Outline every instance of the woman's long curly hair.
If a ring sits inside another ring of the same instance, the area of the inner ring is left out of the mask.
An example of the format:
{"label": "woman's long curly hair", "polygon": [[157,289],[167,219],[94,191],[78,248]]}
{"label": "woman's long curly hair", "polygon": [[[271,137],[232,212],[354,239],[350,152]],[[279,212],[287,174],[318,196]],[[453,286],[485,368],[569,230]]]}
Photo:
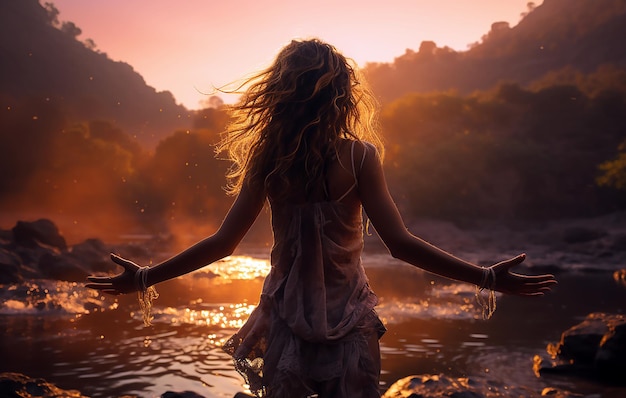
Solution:
{"label": "woman's long curly hair", "polygon": [[368,141],[376,146],[382,157],[383,146],[377,131],[376,120],[378,105],[354,66],[332,46],[317,39],[299,41],[295,40],[283,48],[269,68],[246,80],[242,86],[248,87],[237,104],[231,108],[232,120],[216,149],[218,153],[226,152],[233,163],[227,174],[228,181],[227,193],[238,194],[245,183],[262,189],[274,199],[285,199],[297,192],[299,197],[310,199],[320,196],[320,188],[325,186],[325,172],[329,160],[337,156],[340,140],[347,139]]}

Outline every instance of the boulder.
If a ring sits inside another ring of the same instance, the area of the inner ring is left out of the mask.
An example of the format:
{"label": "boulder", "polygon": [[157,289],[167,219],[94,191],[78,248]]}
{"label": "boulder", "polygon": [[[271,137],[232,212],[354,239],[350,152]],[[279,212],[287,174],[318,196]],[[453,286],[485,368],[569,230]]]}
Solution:
{"label": "boulder", "polygon": [[[540,391],[536,391],[524,386],[505,385],[496,381],[468,378],[452,378],[441,374],[439,375],[427,375],[411,376],[398,380],[383,394],[382,398],[474,398],[509,397],[539,398],[545,396],[557,398],[570,398],[583,397],[584,395],[570,392],[559,388],[547,387]],[[589,398],[592,396],[584,396]]]}
{"label": "boulder", "polygon": [[52,279],[70,281],[83,282],[88,274],[108,273],[116,270],[116,266],[109,258],[110,249],[99,239],[88,239],[69,248],[53,222],[47,219],[41,219],[33,222],[18,221],[12,230],[8,231],[4,230],[0,237],[0,284],[16,284],[28,279]]}
{"label": "boulder", "polygon": [[53,397],[76,398],[89,398],[82,395],[79,391],[73,390],[64,390],[50,383],[43,379],[35,379],[19,373],[7,373],[0,373],[0,397]]}
{"label": "boulder", "polygon": [[205,397],[196,393],[192,391],[189,391],[177,392],[168,391],[161,395],[161,398],[205,398]]}
{"label": "boulder", "polygon": [[10,230],[8,230],[0,229],[0,244],[3,244],[7,242],[13,241],[13,232]]}
{"label": "boulder", "polygon": [[0,284],[14,284],[21,283],[23,279],[20,273],[20,269],[21,263],[20,258],[15,254],[11,252],[4,249],[0,248]]}
{"label": "boulder", "polygon": [[576,393],[573,393],[569,391],[556,388],[552,387],[547,387],[542,390],[541,395],[542,397],[545,396],[552,398],[571,398],[580,397],[591,398],[592,396],[585,395]]}
{"label": "boulder", "polygon": [[34,222],[18,221],[12,230],[14,242],[19,245],[30,247],[34,247],[38,245],[45,245],[63,251],[67,250],[67,245],[65,239],[60,233],[56,225],[51,221],[47,219],[40,219]]}
{"label": "boulder", "polygon": [[614,271],[613,276],[614,280],[618,283],[626,287],[626,269],[622,269]]}
{"label": "boulder", "polygon": [[482,386],[478,385],[472,380],[468,378],[460,378],[456,379],[443,375],[415,375],[406,377],[397,381],[383,394],[382,398],[438,398],[443,397],[466,398],[485,398],[481,392]]}
{"label": "boulder", "polygon": [[79,263],[83,269],[90,273],[106,273],[116,269],[116,265],[110,259],[110,254],[111,250],[100,239],[88,239],[82,242],[73,246],[67,256]]}
{"label": "boulder", "polygon": [[549,363],[538,356],[535,357],[535,371],[541,376],[554,373],[589,378],[620,385],[626,385],[626,316],[619,314],[592,313],[587,316],[585,320],[569,329],[562,334],[558,344],[548,344],[547,351],[553,360]]}
{"label": "boulder", "polygon": [[39,258],[38,268],[44,277],[46,278],[58,280],[78,282],[84,282],[89,273],[85,270],[77,260],[69,256],[51,253],[45,253]]}
{"label": "boulder", "polygon": [[[77,390],[64,390],[52,384],[41,378],[33,378],[20,373],[5,372],[0,374],[0,397],[16,397],[14,398],[25,397],[60,398],[90,398],[83,395]],[[162,398],[205,398],[204,396],[192,391],[174,392],[168,391],[159,396]],[[123,395],[118,398],[139,398],[135,395]],[[241,397],[252,397],[242,393]],[[241,396],[237,393],[236,398]]]}

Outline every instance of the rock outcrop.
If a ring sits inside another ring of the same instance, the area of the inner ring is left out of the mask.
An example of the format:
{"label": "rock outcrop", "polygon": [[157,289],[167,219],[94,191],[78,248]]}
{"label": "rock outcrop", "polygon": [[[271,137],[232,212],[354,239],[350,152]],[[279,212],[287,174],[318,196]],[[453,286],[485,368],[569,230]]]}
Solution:
{"label": "rock outcrop", "polygon": [[114,270],[115,266],[109,259],[110,249],[101,241],[97,239],[90,239],[70,247],[53,222],[47,219],[40,219],[32,222],[18,221],[12,229],[0,231],[0,284],[18,284],[27,279],[50,279],[75,282],[84,282],[87,275],[100,272],[108,272]]}
{"label": "rock outcrop", "polygon": [[32,378],[19,373],[0,373],[0,397],[20,397],[67,398],[88,398],[76,390],[64,390],[40,378]]}
{"label": "rock outcrop", "polygon": [[539,356],[535,356],[534,363],[534,370],[539,375],[559,374],[593,379],[613,384],[626,385],[626,316],[619,314],[592,313],[588,315],[584,321],[562,333],[559,343],[548,345],[547,351],[551,358],[547,360]]}

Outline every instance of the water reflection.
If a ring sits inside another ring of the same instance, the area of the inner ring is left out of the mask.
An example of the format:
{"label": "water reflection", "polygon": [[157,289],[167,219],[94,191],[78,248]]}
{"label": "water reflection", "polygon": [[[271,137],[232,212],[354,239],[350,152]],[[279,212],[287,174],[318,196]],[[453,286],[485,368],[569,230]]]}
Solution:
{"label": "water reflection", "polygon": [[215,282],[227,282],[230,280],[248,280],[265,277],[269,273],[270,267],[269,261],[254,258],[246,256],[231,256],[208,266],[201,272],[210,272],[221,278]]}
{"label": "water reflection", "polygon": [[[168,390],[177,391],[192,390],[208,397],[231,397],[243,388],[242,381],[233,369],[230,359],[220,346],[243,324],[255,306],[270,263],[250,257],[233,256],[196,273],[159,285],[160,298],[156,300],[154,326],[143,327],[135,296],[102,296],[75,283],[44,281],[34,281],[18,286],[0,286],[0,328],[5,331],[0,345],[1,371],[21,372],[34,377],[42,377],[63,387],[78,389],[91,397],[106,397],[126,395],[157,396]],[[498,311],[489,322],[482,321],[475,305],[473,286],[444,281],[410,267],[384,263],[367,269],[372,287],[380,297],[378,311],[389,329],[380,342],[383,361],[382,388],[407,375],[444,373],[452,377],[471,377],[486,378],[507,385],[522,385],[539,392],[545,383],[532,373],[532,356],[545,351],[546,344],[559,340],[561,332],[574,324],[588,313],[596,311],[625,312],[626,292],[610,275],[563,276],[555,293],[541,300],[499,296]],[[581,301],[580,291],[602,291],[601,295],[590,295]]]}
{"label": "water reflection", "polygon": [[166,320],[169,318],[169,322],[173,324],[182,323],[193,324],[197,326],[216,326],[221,328],[236,329],[240,328],[247,319],[256,306],[243,303],[223,305],[218,306],[206,304],[202,306],[206,309],[199,309],[185,308],[181,310],[176,308],[168,307],[161,312],[162,317]]}

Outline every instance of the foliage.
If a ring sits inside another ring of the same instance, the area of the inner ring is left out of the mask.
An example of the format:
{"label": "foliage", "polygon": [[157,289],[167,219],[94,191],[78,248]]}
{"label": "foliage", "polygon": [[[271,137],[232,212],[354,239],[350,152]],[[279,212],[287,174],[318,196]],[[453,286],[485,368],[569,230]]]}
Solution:
{"label": "foliage", "polygon": [[602,163],[598,168],[603,172],[597,179],[597,183],[601,186],[607,186],[626,191],[626,140],[619,145],[619,153],[615,159]]}
{"label": "foliage", "polygon": [[161,141],[153,153],[148,152],[134,139],[111,122],[98,120],[82,123],[74,123],[58,101],[18,100],[3,99],[8,103],[0,124],[0,167],[13,172],[0,174],[0,201],[4,208],[19,212],[28,212],[30,208],[47,214],[68,215],[77,220],[107,215],[109,223],[118,218],[128,224],[139,222],[159,228],[167,221],[184,218],[193,218],[198,221],[219,219],[227,209],[222,188],[224,184],[225,163],[215,159],[213,145],[228,119],[223,110],[209,109],[195,113],[197,129],[177,132]]}
{"label": "foliage", "polygon": [[479,43],[473,44],[466,52],[456,52],[446,48],[432,48],[433,42],[423,42],[419,52],[408,50],[390,63],[372,63],[365,66],[365,73],[373,89],[384,103],[393,101],[413,92],[438,92],[452,90],[468,95],[475,91],[489,90],[502,81],[515,82],[523,86],[542,78],[545,74],[570,67],[586,75],[602,65],[620,65],[623,70],[626,42],[614,38],[626,36],[626,0],[578,0],[573,2],[569,0],[549,0],[536,7],[529,3],[527,7],[529,11],[516,26],[511,27],[505,22],[495,22]]}
{"label": "foliage", "polygon": [[0,94],[15,99],[26,100],[38,97],[62,103],[67,115],[77,122],[88,122],[92,120],[113,120],[117,126],[140,141],[144,145],[152,148],[164,137],[176,130],[189,128],[191,115],[183,106],[177,104],[170,92],[159,92],[147,85],[144,79],[128,64],[111,60],[106,54],[97,51],[93,40],[87,39],[82,42],[78,40],[81,30],[74,22],[59,20],[59,11],[52,3],[46,2],[43,7],[37,0],[0,1],[0,46],[3,60],[0,64]]}
{"label": "foliage", "polygon": [[[409,50],[390,64],[369,64],[365,70],[382,102],[381,123],[387,146],[386,171],[391,190],[407,217],[438,217],[456,221],[482,219],[516,220],[591,215],[626,209],[626,74],[623,41],[613,39],[624,34],[626,0],[582,1],[571,4],[563,0],[551,0],[530,9],[520,24],[511,28],[497,23],[481,42],[466,52],[457,52],[425,40],[417,51]],[[75,40],[79,32],[74,24],[59,22],[57,9],[49,2],[43,8],[34,0],[16,2],[0,2],[0,29],[6,29],[0,40],[9,62],[0,64],[0,171],[0,204],[5,212],[42,213],[54,217],[68,216],[75,223],[96,219],[98,227],[117,222],[127,226],[141,225],[159,232],[190,219],[197,224],[216,225],[228,207],[222,187],[227,164],[214,158],[213,145],[230,118],[219,97],[208,98],[205,109],[192,113],[177,105],[169,92],[156,93],[128,64],[114,62]]]}
{"label": "foliage", "polygon": [[[391,185],[408,214],[452,219],[493,218],[506,219],[575,216],[597,214],[620,206],[621,197],[618,193],[608,195],[596,186],[597,166],[612,155],[626,133],[626,122],[622,116],[626,111],[626,92],[600,91],[593,97],[587,96],[575,86],[559,85],[549,86],[537,91],[526,90],[515,84],[502,84],[493,90],[469,96],[450,94],[411,94],[384,107],[382,123],[389,147],[386,167]],[[617,163],[611,163],[605,170],[617,171]]]}

